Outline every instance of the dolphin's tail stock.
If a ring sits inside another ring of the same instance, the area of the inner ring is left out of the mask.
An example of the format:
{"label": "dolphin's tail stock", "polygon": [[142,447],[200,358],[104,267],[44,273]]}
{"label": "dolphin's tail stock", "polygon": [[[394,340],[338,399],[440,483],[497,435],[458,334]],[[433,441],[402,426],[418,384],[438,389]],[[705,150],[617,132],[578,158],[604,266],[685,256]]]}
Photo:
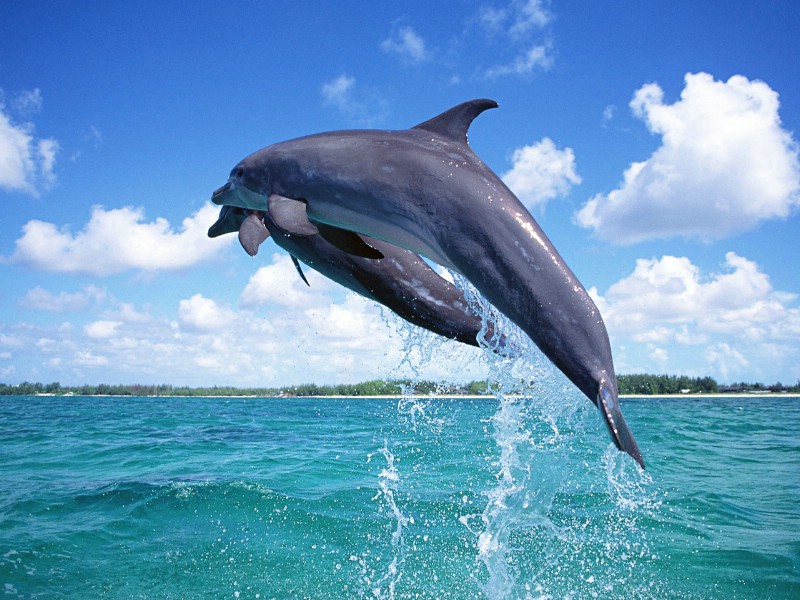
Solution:
{"label": "dolphin's tail stock", "polygon": [[617,395],[606,383],[602,383],[598,392],[597,403],[614,442],[618,449],[627,453],[644,469],[645,467],[638,445],[622,414]]}

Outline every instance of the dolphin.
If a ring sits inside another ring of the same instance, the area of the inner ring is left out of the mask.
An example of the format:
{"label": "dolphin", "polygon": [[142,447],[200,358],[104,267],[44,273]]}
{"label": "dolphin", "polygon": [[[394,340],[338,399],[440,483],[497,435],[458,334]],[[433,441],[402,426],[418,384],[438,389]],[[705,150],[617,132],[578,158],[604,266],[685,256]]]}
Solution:
{"label": "dolphin", "polygon": [[[486,345],[502,349],[505,345],[505,337],[494,338],[494,327],[488,322],[484,331],[482,319],[469,310],[468,302],[458,288],[440,276],[417,255],[407,250],[364,236],[361,247],[351,241],[350,251],[342,250],[321,235],[300,236],[281,232],[267,213],[228,206],[222,206],[218,221],[209,228],[208,234],[211,238],[224,234],[238,231],[240,241],[247,254],[255,256],[261,243],[271,235],[276,243],[289,253],[303,281],[308,284],[297,259],[302,261],[330,279],[367,298],[383,304],[408,322],[427,329],[439,335],[473,346],[480,346],[478,339],[482,331]],[[334,228],[319,224],[320,228],[328,238],[340,239],[352,236],[352,232],[342,231],[338,234]],[[372,259],[351,252],[374,255]]]}
{"label": "dolphin", "polygon": [[493,305],[521,328],[582,393],[599,408],[614,443],[644,468],[641,452],[619,406],[617,383],[607,331],[597,306],[529,212],[493,171],[470,148],[466,134],[475,116],[498,105],[494,100],[480,99],[462,103],[408,130],[344,130],[311,135],[273,144],[246,157],[233,168],[226,183],[212,194],[213,203],[269,212],[278,229],[301,236],[316,234],[320,223],[364,235],[410,250],[462,274]]}

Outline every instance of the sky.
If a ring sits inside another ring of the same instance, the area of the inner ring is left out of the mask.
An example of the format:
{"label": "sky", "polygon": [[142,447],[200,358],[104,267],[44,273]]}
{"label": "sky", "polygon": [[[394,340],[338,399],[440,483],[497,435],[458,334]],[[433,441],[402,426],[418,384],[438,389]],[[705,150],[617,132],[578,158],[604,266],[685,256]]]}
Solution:
{"label": "sky", "polygon": [[307,382],[324,384],[409,376],[467,380],[486,376],[487,363],[481,352],[404,325],[389,313],[307,269],[310,288],[300,280],[285,252],[267,240],[256,257],[247,256],[233,234],[210,240],[205,233],[219,212],[208,200],[241,158],[269,144],[312,133],[351,128],[406,129],[470,98],[493,98],[500,106],[479,116],[470,128],[470,145],[522,200],[598,304],[608,328],[617,372],[711,375],[721,382],[795,383],[800,377],[800,160],[797,155],[800,126],[800,4],[791,1],[630,1],[600,2],[529,0],[422,2],[106,2],[5,0],[0,12],[0,382],[279,386]]}

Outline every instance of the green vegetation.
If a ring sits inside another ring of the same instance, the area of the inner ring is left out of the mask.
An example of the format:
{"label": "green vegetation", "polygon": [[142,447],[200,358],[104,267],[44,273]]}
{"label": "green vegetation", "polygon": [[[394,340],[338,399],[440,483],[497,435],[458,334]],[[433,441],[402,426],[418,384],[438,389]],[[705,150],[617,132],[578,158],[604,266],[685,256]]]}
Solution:
{"label": "green vegetation", "polygon": [[619,393],[627,395],[647,395],[693,393],[716,393],[720,391],[717,383],[712,377],[692,378],[685,376],[663,375],[635,374],[619,376],[618,381]]}
{"label": "green vegetation", "polygon": [[[16,385],[0,383],[0,395],[37,395],[41,394],[64,395],[166,396],[283,397],[334,396],[362,397],[396,395],[408,389],[417,394],[472,395],[488,394],[488,381],[475,381],[465,384],[452,384],[430,381],[392,380],[372,380],[354,384],[325,385],[307,384],[277,388],[240,388],[221,386],[195,388],[167,385],[110,385],[106,384],[74,386],[62,386],[57,382],[47,384],[26,382]],[[779,382],[772,385],[740,383],[723,386],[710,377],[694,378],[684,376],[636,374],[618,376],[620,394],[640,396],[660,394],[708,394],[728,392],[800,392],[800,379],[795,385],[787,386]]]}
{"label": "green vegetation", "polygon": [[74,386],[62,386],[56,382],[48,384],[26,382],[16,385],[0,383],[0,395],[35,395],[39,394],[70,395],[158,396],[213,396],[236,397],[246,396],[269,397],[346,396],[375,396],[400,394],[404,389],[410,389],[417,394],[483,394],[487,388],[486,382],[473,382],[463,385],[455,385],[429,381],[393,380],[372,380],[355,384],[324,385],[304,384],[279,388],[241,388],[222,386],[191,388],[164,384],[158,385],[110,385],[106,384]]}

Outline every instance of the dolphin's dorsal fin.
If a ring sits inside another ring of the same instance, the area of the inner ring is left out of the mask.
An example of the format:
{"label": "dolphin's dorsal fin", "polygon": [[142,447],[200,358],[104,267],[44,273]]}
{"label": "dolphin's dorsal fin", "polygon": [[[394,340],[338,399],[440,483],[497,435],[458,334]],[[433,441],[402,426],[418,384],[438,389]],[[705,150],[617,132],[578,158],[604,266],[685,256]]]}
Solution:
{"label": "dolphin's dorsal fin", "polygon": [[447,139],[468,145],[467,132],[473,120],[485,110],[498,107],[498,102],[488,99],[477,99],[460,104],[423,123],[417,125],[412,129],[422,129],[436,134]]}

